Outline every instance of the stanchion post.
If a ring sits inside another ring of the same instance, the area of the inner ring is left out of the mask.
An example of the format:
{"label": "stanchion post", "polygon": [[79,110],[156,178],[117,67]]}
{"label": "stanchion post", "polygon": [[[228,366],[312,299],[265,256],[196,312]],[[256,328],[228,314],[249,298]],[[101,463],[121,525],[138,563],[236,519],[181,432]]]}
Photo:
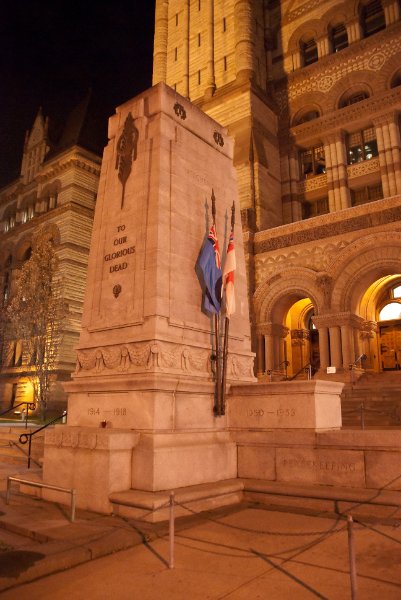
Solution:
{"label": "stanchion post", "polygon": [[350,572],[351,592],[351,596],[352,600],[357,600],[358,597],[357,580],[356,564],[355,555],[354,539],[353,530],[353,519],[350,514],[347,519],[348,538],[349,558]]}
{"label": "stanchion post", "polygon": [[169,568],[172,569],[174,568],[174,533],[175,535],[174,527],[175,523],[174,522],[175,515],[174,514],[174,493],[173,490],[170,494],[170,507],[169,530]]}

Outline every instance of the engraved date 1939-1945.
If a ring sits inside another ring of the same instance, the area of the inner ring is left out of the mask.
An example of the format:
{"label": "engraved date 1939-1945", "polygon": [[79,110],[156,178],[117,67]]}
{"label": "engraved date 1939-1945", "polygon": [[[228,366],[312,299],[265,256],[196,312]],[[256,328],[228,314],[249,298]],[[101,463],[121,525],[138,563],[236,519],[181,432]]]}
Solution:
{"label": "engraved date 1939-1945", "polygon": [[266,411],[260,408],[256,408],[254,409],[247,409],[246,414],[249,417],[262,417],[265,415],[274,415],[278,417],[294,417],[296,413],[295,409],[291,408],[279,408],[275,410],[271,411]]}

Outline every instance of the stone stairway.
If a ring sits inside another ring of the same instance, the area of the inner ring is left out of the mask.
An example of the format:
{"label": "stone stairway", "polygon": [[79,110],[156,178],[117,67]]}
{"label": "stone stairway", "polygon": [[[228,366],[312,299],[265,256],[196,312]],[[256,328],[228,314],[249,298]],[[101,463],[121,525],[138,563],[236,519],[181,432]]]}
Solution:
{"label": "stone stairway", "polygon": [[390,371],[378,373],[364,373],[354,384],[346,383],[342,395],[342,414],[343,426],[348,427],[360,427],[362,411],[360,407],[363,406],[363,413],[364,423],[366,427],[401,427],[401,371]]}
{"label": "stone stairway", "polygon": [[[0,463],[14,464],[22,466],[27,464],[28,456],[28,443],[23,445],[19,441],[19,436],[26,432],[30,432],[35,429],[28,426],[28,430],[22,425],[0,425]],[[32,438],[31,458],[33,465],[40,465],[43,458],[44,446],[44,433],[41,432]]]}

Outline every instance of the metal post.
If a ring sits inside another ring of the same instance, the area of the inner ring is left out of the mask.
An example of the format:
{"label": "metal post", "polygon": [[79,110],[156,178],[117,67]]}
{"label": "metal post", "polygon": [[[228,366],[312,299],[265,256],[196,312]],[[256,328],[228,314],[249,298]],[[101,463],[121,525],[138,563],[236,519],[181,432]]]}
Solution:
{"label": "metal post", "polygon": [[32,434],[28,434],[29,438],[28,447],[28,469],[30,468],[31,458],[31,450]]}
{"label": "metal post", "polygon": [[9,476],[7,479],[7,483],[6,500],[6,505],[10,504],[9,503],[10,491],[11,485],[11,481]]}
{"label": "metal post", "polygon": [[361,403],[360,408],[360,415],[361,429],[364,430],[365,428],[365,422],[364,407],[363,403]]}
{"label": "metal post", "polygon": [[357,600],[358,595],[357,582],[357,577],[355,555],[354,541],[353,530],[353,519],[350,514],[347,519],[348,538],[349,556],[350,572],[351,592],[351,596],[352,600]]}
{"label": "metal post", "polygon": [[73,489],[71,491],[71,522],[73,522],[75,521],[75,517],[76,499],[76,491],[77,490]]}
{"label": "metal post", "polygon": [[28,403],[25,403],[25,429],[27,429],[28,423]]}
{"label": "metal post", "polygon": [[174,515],[174,493],[173,490],[170,494],[170,507],[169,530],[169,568],[172,569],[174,568],[174,524],[175,526],[174,520],[175,516]]}

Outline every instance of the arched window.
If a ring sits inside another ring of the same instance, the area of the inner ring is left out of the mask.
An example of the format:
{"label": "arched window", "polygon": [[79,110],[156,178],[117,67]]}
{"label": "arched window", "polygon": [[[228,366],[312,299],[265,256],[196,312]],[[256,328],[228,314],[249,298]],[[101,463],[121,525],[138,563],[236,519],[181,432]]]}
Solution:
{"label": "arched window", "polygon": [[400,86],[401,84],[401,71],[398,71],[392,78],[390,85],[390,88],[394,88]]}
{"label": "arched window", "polygon": [[384,11],[382,5],[381,0],[372,0],[361,6],[360,13],[361,21],[361,25],[364,37],[368,37],[384,29],[386,25]]}
{"label": "arched window", "polygon": [[342,23],[331,28],[329,34],[331,45],[332,52],[335,53],[349,46],[348,40],[348,36],[346,28]]}
{"label": "arched window", "polygon": [[343,108],[367,99],[369,96],[368,92],[363,91],[359,91],[349,95],[344,95],[340,102],[339,108]]}
{"label": "arched window", "polygon": [[300,124],[308,122],[320,117],[319,111],[315,110],[311,110],[307,112],[302,114],[301,116],[297,118],[294,124],[295,125],[300,125]]}
{"label": "arched window", "polygon": [[316,42],[314,38],[308,40],[300,42],[300,47],[302,63],[302,66],[307,66],[313,63],[318,61],[318,53],[317,46]]}

